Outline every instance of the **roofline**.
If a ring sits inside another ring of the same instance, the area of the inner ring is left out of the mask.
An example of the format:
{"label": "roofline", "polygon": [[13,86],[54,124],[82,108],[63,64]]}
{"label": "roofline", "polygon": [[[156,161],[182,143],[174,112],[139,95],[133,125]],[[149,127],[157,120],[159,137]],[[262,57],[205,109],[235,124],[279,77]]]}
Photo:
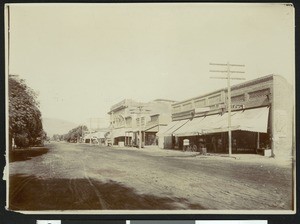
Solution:
{"label": "roofline", "polygon": [[[264,80],[265,81],[272,79],[273,79],[274,75],[275,76],[283,77],[279,75],[275,75],[271,74],[269,75],[268,75],[254,79],[241,83],[234,85],[231,86],[231,89],[237,89],[250,84],[254,84],[256,82]],[[191,98],[181,101],[177,102],[171,105],[174,106],[179,105],[186,102],[204,97],[215,94],[215,93],[219,93],[219,92],[223,91],[227,92],[227,88],[223,88],[201,95],[197,95],[199,96]]]}
{"label": "roofline", "polygon": [[160,99],[156,99],[152,101],[149,102],[157,101],[161,101],[170,102],[174,102],[172,103],[178,102],[176,100],[162,99],[158,98]]}

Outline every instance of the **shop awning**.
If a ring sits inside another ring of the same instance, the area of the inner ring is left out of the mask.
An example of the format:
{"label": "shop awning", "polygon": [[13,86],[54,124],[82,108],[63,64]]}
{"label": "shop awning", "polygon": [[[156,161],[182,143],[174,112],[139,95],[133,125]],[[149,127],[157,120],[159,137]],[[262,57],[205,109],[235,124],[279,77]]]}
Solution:
{"label": "shop awning", "polygon": [[131,131],[126,131],[125,133],[125,137],[133,137],[133,132]]}
{"label": "shop awning", "polygon": [[150,127],[146,127],[145,130],[145,132],[158,132],[159,130],[159,129],[158,125],[157,125]]}
{"label": "shop awning", "polygon": [[163,129],[164,130],[158,132],[156,135],[159,136],[171,136],[176,130],[180,128],[190,120],[185,119],[187,120],[173,121],[167,125],[167,127]]}
{"label": "shop awning", "polygon": [[106,132],[97,132],[93,134],[95,135],[94,136],[98,138],[105,138],[105,136]]}
{"label": "shop awning", "polygon": [[206,118],[203,117],[199,117],[192,120],[190,120],[181,127],[175,131],[174,131],[173,135],[176,136],[192,136],[199,135],[199,131],[198,133],[199,128],[198,127],[202,120]]}
{"label": "shop awning", "polygon": [[[209,116],[196,118],[188,122],[176,131],[174,133],[175,136],[189,136],[207,134],[213,133],[228,132],[228,113],[226,113],[222,115],[217,114]],[[269,107],[264,107],[260,108],[251,109],[240,111],[235,111],[231,113],[231,130],[239,130],[255,132],[267,133],[268,123]]]}
{"label": "shop awning", "polygon": [[105,136],[106,132],[96,132],[92,133],[89,133],[84,136],[84,139],[97,138],[105,138]]}
{"label": "shop awning", "polygon": [[269,112],[269,107],[265,107],[261,108],[255,108],[255,109],[240,111],[232,122],[232,129],[235,130],[241,130],[254,132],[267,133],[268,128]]}
{"label": "shop awning", "polygon": [[132,130],[130,129],[124,128],[120,128],[118,129],[113,129],[112,132],[112,136],[115,138],[120,137],[124,137],[126,136],[125,132],[129,132]]}
{"label": "shop awning", "polygon": [[163,136],[163,133],[167,131],[170,127],[167,126],[169,125],[165,125],[163,126],[159,126],[159,130],[156,134],[158,137],[158,135]]}

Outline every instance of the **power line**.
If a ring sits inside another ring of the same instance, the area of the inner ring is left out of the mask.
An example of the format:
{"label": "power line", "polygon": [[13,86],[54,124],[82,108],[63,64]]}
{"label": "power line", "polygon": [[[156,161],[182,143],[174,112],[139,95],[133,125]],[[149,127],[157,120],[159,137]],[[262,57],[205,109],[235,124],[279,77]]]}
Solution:
{"label": "power line", "polygon": [[222,67],[226,66],[226,70],[210,70],[210,72],[222,73],[226,73],[227,76],[225,77],[218,77],[214,76],[209,78],[220,79],[227,79],[227,87],[228,97],[227,101],[228,113],[228,140],[229,152],[229,156],[233,155],[232,154],[232,144],[231,121],[231,87],[230,80],[245,80],[245,78],[233,77],[231,77],[232,73],[244,74],[245,72],[246,71],[232,70],[231,71],[231,67],[245,67],[245,65],[241,64],[230,64],[228,61],[226,64],[218,63],[209,63],[209,65],[214,66],[222,66]]}

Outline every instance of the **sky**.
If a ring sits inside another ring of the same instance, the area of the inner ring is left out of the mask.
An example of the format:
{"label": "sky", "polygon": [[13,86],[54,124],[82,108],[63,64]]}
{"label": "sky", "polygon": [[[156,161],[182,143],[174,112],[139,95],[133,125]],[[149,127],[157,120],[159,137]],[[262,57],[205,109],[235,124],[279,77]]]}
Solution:
{"label": "sky", "polygon": [[[90,118],[101,118],[106,121],[111,106],[126,98],[147,102],[158,98],[180,101],[226,87],[226,80],[210,78],[217,75],[208,71],[211,69],[221,69],[209,65],[209,63],[220,63],[245,64],[244,73],[237,77],[244,77],[248,80],[271,74],[277,74],[284,77],[295,87],[294,9],[291,5],[277,4],[206,4],[192,3],[170,4],[131,4],[10,4],[10,20],[9,73],[18,75],[25,80],[28,85],[37,92],[43,117],[60,119],[80,124],[88,124]],[[243,81],[233,80],[233,85]]]}

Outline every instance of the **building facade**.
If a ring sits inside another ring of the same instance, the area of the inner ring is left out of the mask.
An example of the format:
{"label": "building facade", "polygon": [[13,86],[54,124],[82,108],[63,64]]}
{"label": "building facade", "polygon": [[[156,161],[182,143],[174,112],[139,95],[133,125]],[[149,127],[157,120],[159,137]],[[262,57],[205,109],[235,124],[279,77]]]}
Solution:
{"label": "building facade", "polygon": [[106,138],[107,140],[107,135],[109,131],[108,129],[104,128],[100,129],[91,131],[86,131],[85,130],[84,135],[82,139],[82,142],[87,143],[102,145],[102,146],[107,145]]}
{"label": "building facade", "polygon": [[[112,106],[108,114],[110,115],[110,134],[112,141],[113,145],[128,146],[137,146],[141,138],[142,146],[149,145],[157,145],[158,141],[156,135],[159,130],[166,125],[171,122],[171,115],[172,105],[175,101],[159,99],[146,103],[139,103],[131,99],[126,99]],[[141,136],[138,135],[141,131]]]}
{"label": "building facade", "polygon": [[[276,75],[269,75],[260,78],[242,83],[231,87],[231,111],[232,147],[233,153],[260,153],[269,150],[273,156],[293,156],[294,118],[294,107],[293,88],[283,77]],[[204,141],[208,152],[224,153],[228,152],[228,110],[227,105],[228,99],[227,87],[216,91],[183,101],[172,104],[172,121],[163,132],[157,132],[157,136],[164,141],[163,148],[170,148],[181,149],[183,140],[188,138],[192,144],[199,146],[199,141]]]}

